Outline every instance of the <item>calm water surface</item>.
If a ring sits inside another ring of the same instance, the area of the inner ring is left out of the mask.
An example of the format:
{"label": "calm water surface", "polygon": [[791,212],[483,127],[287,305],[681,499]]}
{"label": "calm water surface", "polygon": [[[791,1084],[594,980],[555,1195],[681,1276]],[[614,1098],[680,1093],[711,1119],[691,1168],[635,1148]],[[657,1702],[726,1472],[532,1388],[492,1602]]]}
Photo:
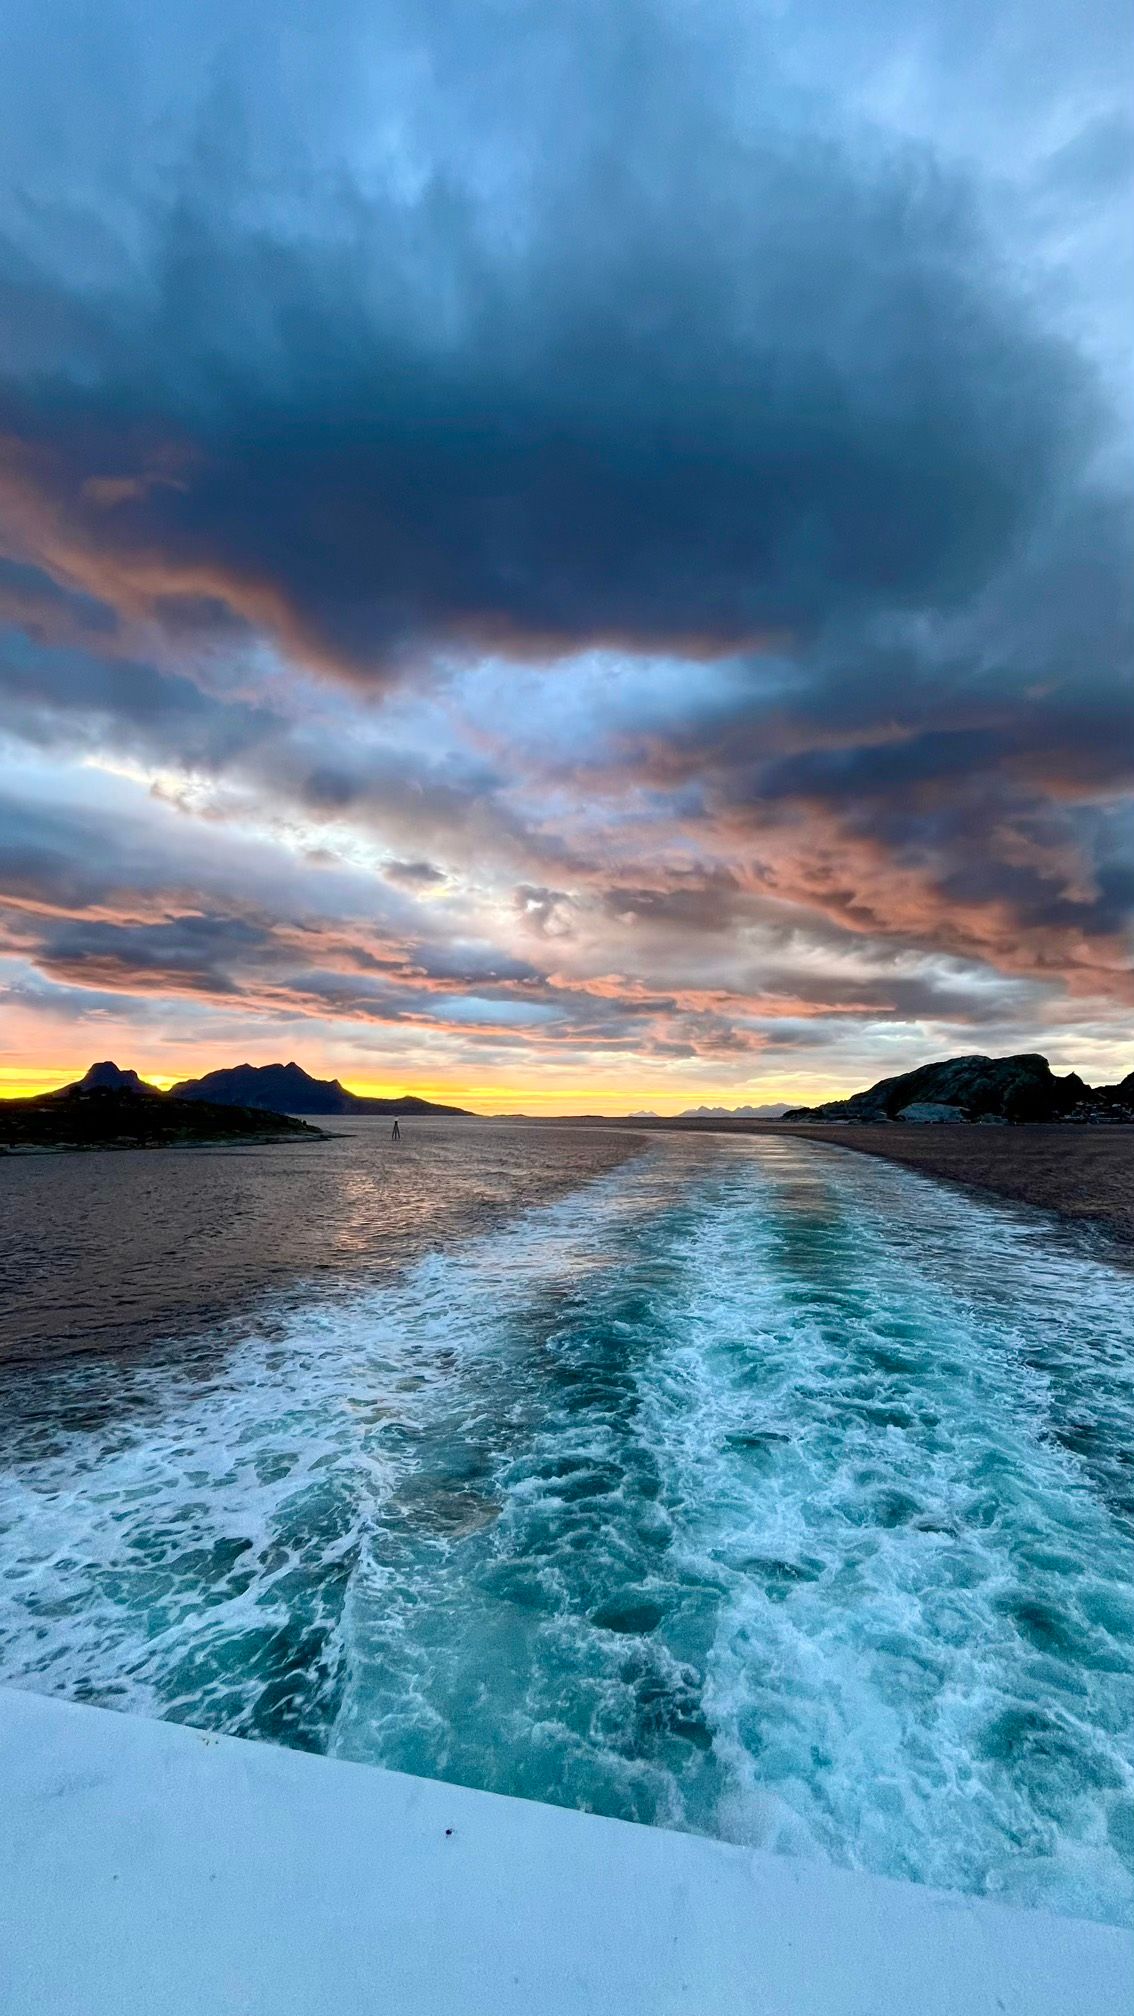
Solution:
{"label": "calm water surface", "polygon": [[[1134,1919],[1134,1342],[1129,1276],[1050,1236],[1039,1217],[971,1202],[899,1169],[798,1142],[429,1124],[395,1157],[373,1124],[324,1149],[44,1160],[0,1167],[7,1344],[21,1355],[0,1377],[6,1432],[0,1475],[0,1681],[977,1892],[1125,1921]],[[130,1193],[132,1215],[115,1223],[114,1186]],[[97,1349],[62,1356],[69,1332]],[[166,1252],[170,1284],[147,1281]]]}
{"label": "calm water surface", "polygon": [[295,1290],[350,1294],[363,1281],[387,1277],[423,1253],[467,1236],[499,1218],[615,1167],[637,1149],[634,1136],[564,1127],[551,1151],[538,1129],[481,1121],[409,1120],[395,1155],[387,1119],[332,1118],[324,1121],[330,1140],[240,1148],[0,1157],[0,1362],[57,1351],[151,1349],[155,1340],[170,1333],[211,1338],[238,1306],[274,1317]]}

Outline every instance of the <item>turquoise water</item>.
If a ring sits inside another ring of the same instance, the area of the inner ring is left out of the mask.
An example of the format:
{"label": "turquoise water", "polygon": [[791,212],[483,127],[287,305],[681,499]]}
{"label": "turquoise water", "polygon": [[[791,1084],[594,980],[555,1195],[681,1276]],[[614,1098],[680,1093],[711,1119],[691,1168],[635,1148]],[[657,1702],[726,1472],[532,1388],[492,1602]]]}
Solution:
{"label": "turquoise water", "polygon": [[788,1141],[654,1137],[620,1167],[345,1297],[313,1292],[270,1327],[244,1325],[211,1357],[160,1355],[143,1364],[55,1363],[39,1400],[18,1411],[0,1472],[0,1680],[511,1792],[1081,1914],[1134,1921],[1134,1323],[1130,1277],[1054,1236],[1039,1217],[971,1202],[897,1168]]}

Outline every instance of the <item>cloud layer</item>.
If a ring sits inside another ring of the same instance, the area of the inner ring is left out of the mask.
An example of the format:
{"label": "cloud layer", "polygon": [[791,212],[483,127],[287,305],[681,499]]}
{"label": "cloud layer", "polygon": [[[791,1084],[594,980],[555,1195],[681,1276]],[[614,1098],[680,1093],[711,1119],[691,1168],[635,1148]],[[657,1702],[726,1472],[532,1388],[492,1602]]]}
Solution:
{"label": "cloud layer", "polygon": [[1020,7],[1007,65],[979,15],[935,46],[897,1],[855,26],[815,5],[777,15],[659,5],[485,8],[333,7],[321,25],[249,5],[59,14],[57,47],[15,6],[0,101],[6,173],[0,228],[0,721],[11,760],[0,816],[0,962],[11,1069],[90,1048],[94,1021],[176,1075],[185,1054],[271,1053],[297,1021],[309,1052],[372,1081],[393,1074],[582,1098],[596,1083],[678,1104],[706,1088],[838,1085],[926,1049],[1038,1042],[1106,1069],[1129,1053],[1134,776],[1128,417],[1113,257],[1134,171],[1131,131],[1111,78],[1120,25],[1101,0],[1078,23]]}

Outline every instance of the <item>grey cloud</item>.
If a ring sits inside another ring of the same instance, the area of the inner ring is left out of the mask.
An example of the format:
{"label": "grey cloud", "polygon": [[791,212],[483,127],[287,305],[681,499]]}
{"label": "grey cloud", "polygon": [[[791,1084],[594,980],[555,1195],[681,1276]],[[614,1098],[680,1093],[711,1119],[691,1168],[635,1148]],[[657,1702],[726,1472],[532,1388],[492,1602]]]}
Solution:
{"label": "grey cloud", "polygon": [[1070,139],[1048,158],[1043,179],[1048,187],[1060,191],[1071,190],[1076,194],[1093,200],[1127,188],[1134,179],[1134,121],[1121,112],[1109,111],[1094,116]]}
{"label": "grey cloud", "polygon": [[224,769],[281,735],[285,724],[270,708],[231,698],[224,700],[204,692],[196,681],[126,657],[98,655],[57,644],[36,644],[17,634],[0,637],[0,726],[43,749],[114,748],[145,758],[213,771]]}
{"label": "grey cloud", "polygon": [[444,872],[426,860],[395,860],[386,863],[384,872],[388,880],[413,888],[425,888],[436,887],[445,883],[446,879]]}
{"label": "grey cloud", "polygon": [[118,626],[114,611],[96,598],[63,587],[41,568],[0,558],[0,619],[18,624],[32,638],[43,642],[70,641],[79,636],[94,644],[113,636]]}
{"label": "grey cloud", "polygon": [[36,964],[47,976],[74,985],[119,988],[125,992],[197,992],[211,996],[235,993],[236,987],[228,972],[229,963],[263,951],[262,936],[244,920],[190,915],[155,924],[131,925],[80,922],[52,931],[37,949]]}

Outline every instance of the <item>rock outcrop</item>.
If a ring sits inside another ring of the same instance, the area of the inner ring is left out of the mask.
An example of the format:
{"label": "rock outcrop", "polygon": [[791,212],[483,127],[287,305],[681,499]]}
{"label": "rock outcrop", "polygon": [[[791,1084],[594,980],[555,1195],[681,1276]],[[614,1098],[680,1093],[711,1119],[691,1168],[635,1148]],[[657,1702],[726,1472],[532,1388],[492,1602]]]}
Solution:
{"label": "rock outcrop", "polygon": [[790,1108],[784,1120],[859,1123],[986,1123],[1134,1120],[1134,1072],[1115,1086],[1093,1089],[1074,1072],[1056,1077],[1043,1055],[1027,1053],[1003,1058],[968,1056],[944,1060],[883,1080],[866,1091],[812,1107]]}

